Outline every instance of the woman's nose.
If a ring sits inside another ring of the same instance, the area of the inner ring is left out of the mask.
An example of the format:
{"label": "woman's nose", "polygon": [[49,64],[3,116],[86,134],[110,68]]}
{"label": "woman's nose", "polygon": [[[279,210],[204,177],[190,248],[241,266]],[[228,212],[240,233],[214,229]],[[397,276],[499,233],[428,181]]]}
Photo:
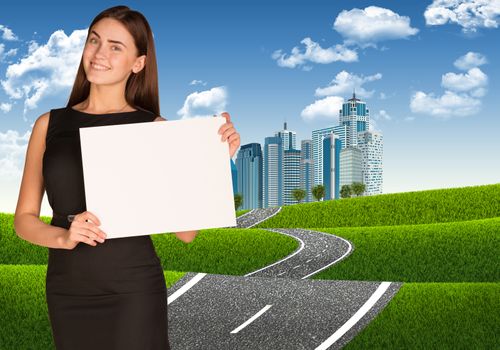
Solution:
{"label": "woman's nose", "polygon": [[107,57],[107,50],[105,46],[106,45],[99,45],[95,53],[95,56],[98,58],[103,58]]}

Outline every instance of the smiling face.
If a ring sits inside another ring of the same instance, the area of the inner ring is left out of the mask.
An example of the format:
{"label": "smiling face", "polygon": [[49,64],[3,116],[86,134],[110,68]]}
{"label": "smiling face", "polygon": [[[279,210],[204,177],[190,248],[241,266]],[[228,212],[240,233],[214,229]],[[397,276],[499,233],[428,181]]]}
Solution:
{"label": "smiling face", "polygon": [[83,56],[83,65],[88,81],[95,84],[104,85],[110,85],[121,82],[126,81],[132,72],[137,73],[144,67],[145,59],[145,54],[137,58],[137,49],[134,43],[134,39],[123,24],[114,19],[108,18],[104,18],[95,24],[91,29],[84,47]]}

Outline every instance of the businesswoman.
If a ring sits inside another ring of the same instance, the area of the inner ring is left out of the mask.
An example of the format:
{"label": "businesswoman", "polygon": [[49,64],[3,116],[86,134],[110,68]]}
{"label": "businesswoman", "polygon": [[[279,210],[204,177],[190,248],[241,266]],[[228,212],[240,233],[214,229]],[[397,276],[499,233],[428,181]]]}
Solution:
{"label": "businesswoman", "polygon": [[[90,25],[77,75],[66,107],[51,110],[36,119],[29,142],[14,222],[17,235],[26,241],[49,248],[49,254],[46,279],[46,298],[54,342],[57,349],[118,349],[122,350],[169,349],[167,314],[167,291],[162,267],[149,235],[106,240],[106,233],[101,230],[98,214],[86,210],[79,132],[79,128],[166,120],[160,116],[157,67],[153,37],[149,24],[142,14],[125,6],[117,6],[105,10],[96,16]],[[219,130],[222,142],[228,141],[231,158],[239,147],[240,139],[227,113],[222,113],[226,120]],[[54,215],[49,226],[39,219],[41,203],[45,190]],[[198,231],[176,232],[176,237],[185,242],[191,242]],[[73,221],[68,221],[68,215],[74,215]],[[152,182],[157,174],[150,174]]]}

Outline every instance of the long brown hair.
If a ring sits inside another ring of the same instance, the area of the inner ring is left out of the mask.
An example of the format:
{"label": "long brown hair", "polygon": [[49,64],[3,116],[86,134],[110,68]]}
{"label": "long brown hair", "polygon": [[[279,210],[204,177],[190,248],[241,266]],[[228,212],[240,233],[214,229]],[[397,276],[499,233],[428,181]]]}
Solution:
{"label": "long brown hair", "polygon": [[[104,18],[112,18],[122,23],[127,29],[134,39],[138,52],[138,56],[146,55],[145,66],[139,73],[131,73],[127,81],[125,91],[125,96],[127,103],[136,108],[150,111],[160,116],[159,98],[158,91],[158,79],[157,66],[154,42],[151,29],[145,17],[140,12],[132,10],[126,6],[116,6],[107,9],[98,14],[91,23],[88,30],[87,39],[94,25],[100,20]],[[70,107],[83,101],[87,98],[90,92],[90,83],[87,79],[83,66],[83,53],[67,107]]]}

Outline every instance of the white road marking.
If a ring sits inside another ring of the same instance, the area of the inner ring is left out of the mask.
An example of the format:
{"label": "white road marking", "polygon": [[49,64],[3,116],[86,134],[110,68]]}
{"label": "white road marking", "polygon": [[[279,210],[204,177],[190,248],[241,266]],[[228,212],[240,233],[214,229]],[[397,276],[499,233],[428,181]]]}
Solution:
{"label": "white road marking", "polygon": [[167,299],[167,304],[170,304],[191,288],[197,283],[204,277],[206,276],[206,273],[198,273],[198,274],[180,288],[170,296]]}
{"label": "white road marking", "polygon": [[[283,262],[291,258],[295,255],[299,253],[304,247],[305,245],[303,241],[299,238],[292,235],[281,232],[276,232],[278,233],[287,235],[299,241],[300,245],[300,248],[294,253],[272,264],[266,266],[258,270],[252,272],[245,275],[243,276],[245,277],[249,276],[258,272],[264,270],[282,262]],[[277,231],[272,231],[275,232]]]}
{"label": "white road marking", "polygon": [[272,305],[266,305],[266,306],[253,316],[241,325],[229,333],[237,333],[248,325],[269,309]]}
{"label": "white road marking", "polygon": [[361,319],[373,306],[382,296],[392,283],[390,282],[382,282],[374,293],[370,297],[365,303],[353,316],[333,334],[319,346],[314,350],[325,350],[337,341]]}
{"label": "white road marking", "polygon": [[[332,265],[341,260],[351,252],[352,248],[352,246],[350,242],[343,238],[332,234],[328,234],[320,231],[314,231],[314,233],[318,232],[318,233],[326,235],[329,235],[342,240],[347,243],[349,248],[348,249],[341,257],[332,262],[313,272],[301,278],[301,279],[305,279],[327,268]],[[321,254],[319,254],[315,257],[317,257]]]}
{"label": "white road marking", "polygon": [[281,207],[279,207],[279,208],[276,212],[269,216],[268,216],[265,218],[247,227],[248,228],[250,228],[266,220],[267,220],[272,217],[279,213],[281,211]]}

